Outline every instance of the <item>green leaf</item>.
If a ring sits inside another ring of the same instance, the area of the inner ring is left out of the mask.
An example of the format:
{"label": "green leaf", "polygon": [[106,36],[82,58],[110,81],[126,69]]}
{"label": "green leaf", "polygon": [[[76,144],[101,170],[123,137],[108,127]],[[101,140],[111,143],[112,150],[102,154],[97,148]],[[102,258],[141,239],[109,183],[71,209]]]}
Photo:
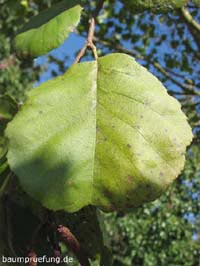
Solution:
{"label": "green leaf", "polygon": [[1,165],[1,160],[5,155],[7,151],[7,143],[6,139],[0,136],[0,167]]}
{"label": "green leaf", "polygon": [[121,1],[124,2],[126,7],[131,8],[131,11],[135,13],[142,12],[146,10],[150,10],[154,12],[165,12],[174,9],[180,8],[184,6],[188,1],[186,0],[150,0],[152,1],[136,0],[138,1],[133,0],[129,1],[130,0],[125,0]]}
{"label": "green leaf", "polygon": [[8,163],[6,161],[0,164],[0,183],[0,185],[2,180],[1,179],[2,179],[2,175],[6,170],[8,168]]}
{"label": "green leaf", "polygon": [[11,96],[7,95],[0,95],[0,186],[5,177],[5,171],[7,170],[8,166],[7,159],[6,161],[7,145],[7,140],[4,136],[4,131],[9,120],[10,121],[11,120],[18,110],[18,108],[17,104],[13,98]]}
{"label": "green leaf", "polygon": [[111,245],[110,240],[111,242],[110,236],[109,238],[108,231],[106,229],[105,221],[104,212],[103,214],[101,210],[98,210],[97,213],[98,221],[102,234],[103,241],[104,247],[109,248]]}
{"label": "green leaf", "polygon": [[61,45],[78,24],[79,23],[82,9],[80,5],[76,4],[80,1],[66,1],[66,0],[53,6],[45,11],[40,13],[39,15],[32,18],[29,22],[16,37],[14,41],[14,45],[16,52],[19,57],[36,57],[45,54]]}
{"label": "green leaf", "polygon": [[5,120],[11,120],[18,110],[18,108],[17,104],[13,98],[11,96],[7,95],[0,95],[0,123]]}
{"label": "green leaf", "polygon": [[6,135],[9,140],[8,162],[11,168],[17,175],[25,191],[41,202],[47,208],[55,210],[64,209],[71,213],[91,204],[108,211],[119,210],[128,210],[139,206],[143,203],[157,198],[179,174],[184,165],[186,146],[190,144],[192,137],[191,129],[178,101],[167,94],[166,90],[158,80],[130,56],[116,53],[100,58],[96,61],[75,64],[63,75],[42,85],[37,89],[32,90],[26,103],[6,129]]}

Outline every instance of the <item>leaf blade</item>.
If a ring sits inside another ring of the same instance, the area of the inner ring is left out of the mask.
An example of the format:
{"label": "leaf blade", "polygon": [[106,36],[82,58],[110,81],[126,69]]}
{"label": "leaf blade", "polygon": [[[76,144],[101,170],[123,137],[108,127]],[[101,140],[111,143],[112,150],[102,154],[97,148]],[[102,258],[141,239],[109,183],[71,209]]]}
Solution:
{"label": "leaf blade", "polygon": [[[86,73],[93,71],[93,62],[85,65],[76,65],[62,77],[62,76],[48,83],[48,90],[45,89],[46,85],[31,91],[26,105],[21,110],[24,115],[22,119],[25,123],[21,132],[20,122],[21,118],[17,115],[15,121],[15,127],[19,129],[14,138],[10,139],[10,145],[14,145],[13,147],[16,152],[20,151],[18,163],[15,157],[10,158],[11,164],[26,164],[26,166],[17,170],[19,176],[24,176],[26,167],[33,170],[28,172],[33,174],[31,179],[27,179],[21,180],[28,193],[32,194],[32,188],[37,195],[36,197],[41,199],[42,204],[46,206],[52,206],[53,209],[62,209],[61,202],[66,206],[69,212],[78,210],[84,206],[89,204],[91,197],[91,185],[92,181],[91,177],[87,179],[87,168],[91,169],[94,142],[92,137],[95,133],[95,119],[94,114],[91,109],[91,102],[89,89],[92,85],[93,81],[92,75]],[[31,128],[24,126],[29,124],[31,120],[37,122],[32,125],[36,134],[32,141],[29,137]],[[38,154],[29,159],[30,151],[30,140],[32,143],[32,149]],[[53,106],[56,103],[62,106],[58,116],[53,116],[58,113]],[[58,147],[57,153],[54,148],[47,153],[48,146],[52,144]],[[76,84],[80,87],[78,90],[74,90],[74,78],[80,81]],[[68,80],[68,96],[66,96],[66,88],[62,81]],[[23,159],[23,154],[22,149],[26,149],[28,161]],[[38,133],[42,131],[45,137],[40,139]],[[79,166],[81,170],[85,170],[85,174],[78,172]],[[49,183],[46,193],[41,187],[45,187]],[[42,174],[35,176],[34,169]],[[30,114],[28,111],[30,106],[34,106]],[[59,88],[59,96],[55,90],[55,87]],[[39,131],[38,130],[39,124],[44,124]],[[32,186],[30,180],[34,180],[34,189]],[[20,135],[26,136],[22,142]],[[63,123],[62,117],[66,117],[65,123]],[[49,193],[54,196],[49,198]],[[74,161],[80,163],[74,165]],[[79,198],[76,198],[77,193],[79,194]],[[57,160],[53,161],[56,155]],[[82,135],[86,137],[84,141]],[[79,104],[79,110],[76,109]]]}
{"label": "leaf blade", "polygon": [[128,210],[138,206],[147,201],[153,200],[158,197],[177,176],[183,168],[185,150],[192,138],[191,130],[177,100],[168,95],[166,90],[158,80],[129,56],[121,54],[111,54],[92,62],[82,63],[74,65],[62,76],[46,83],[30,93],[28,101],[7,129],[6,134],[9,140],[8,160],[12,170],[18,175],[21,183],[26,191],[48,208],[55,210],[64,209],[71,213],[91,204],[108,211],[119,210]]}
{"label": "leaf blade", "polygon": [[[55,9],[53,5],[53,7],[45,12],[33,18],[15,38],[14,45],[16,52],[19,57],[36,57],[45,54],[61,45],[78,24],[80,19],[82,8],[80,5],[74,5],[77,1],[72,5],[71,1],[67,5],[66,1],[62,1]],[[70,6],[70,8],[68,9],[65,8]]]}

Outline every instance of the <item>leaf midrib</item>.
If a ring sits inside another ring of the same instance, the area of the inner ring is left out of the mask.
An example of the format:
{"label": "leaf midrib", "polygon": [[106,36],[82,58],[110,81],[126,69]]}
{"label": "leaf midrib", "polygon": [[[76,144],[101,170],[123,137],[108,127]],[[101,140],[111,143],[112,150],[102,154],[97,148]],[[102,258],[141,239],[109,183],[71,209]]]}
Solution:
{"label": "leaf midrib", "polygon": [[[95,85],[95,90],[96,88],[95,95],[95,106],[94,110],[95,114],[95,132],[94,143],[93,158],[92,167],[93,167],[92,171],[93,175],[92,177],[91,192],[90,202],[92,205],[94,196],[94,194],[95,172],[96,153],[96,149],[97,131],[97,108],[98,100],[97,102],[98,96],[97,97],[98,87],[98,58],[94,63],[94,65],[96,69],[96,74],[94,79]],[[91,93],[93,88],[93,86],[91,89]],[[92,105],[94,104],[92,100]]]}

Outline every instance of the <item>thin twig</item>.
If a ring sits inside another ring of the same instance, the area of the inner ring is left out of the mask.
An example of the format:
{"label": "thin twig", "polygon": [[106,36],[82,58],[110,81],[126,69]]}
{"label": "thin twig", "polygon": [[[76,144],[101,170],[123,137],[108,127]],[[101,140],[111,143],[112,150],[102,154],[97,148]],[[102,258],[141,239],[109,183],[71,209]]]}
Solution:
{"label": "thin twig", "polygon": [[91,18],[89,22],[90,22],[90,28],[89,26],[88,36],[85,44],[78,54],[76,58],[74,63],[76,63],[80,62],[81,59],[84,55],[87,49],[87,48],[91,49],[93,53],[96,60],[98,59],[98,57],[97,53],[96,48],[93,42],[95,27],[95,19],[93,18]]}
{"label": "thin twig", "polygon": [[78,54],[74,62],[75,63],[76,63],[80,62],[81,58],[85,55],[87,48],[91,49],[96,60],[98,59],[98,55],[96,49],[96,47],[93,42],[94,38],[95,24],[97,20],[97,17],[104,5],[105,0],[99,0],[96,5],[96,7],[93,13],[92,12],[92,17],[89,22],[90,24],[89,30],[88,32],[88,36],[85,44]]}
{"label": "thin twig", "polygon": [[35,251],[33,250],[32,250],[28,253],[29,261],[28,266],[37,266],[37,255]]}
{"label": "thin twig", "polygon": [[187,22],[193,26],[194,28],[200,32],[200,24],[194,19],[193,18],[189,11],[184,7],[182,7],[181,10],[182,14]]}
{"label": "thin twig", "polygon": [[[195,20],[187,9],[183,8],[179,10],[178,13],[180,17],[180,21],[185,23],[187,26],[189,31],[193,37],[195,42],[197,46],[199,51],[200,51],[200,33],[199,35],[200,29],[200,24]],[[197,53],[195,52],[196,59],[199,61],[199,54],[197,51]]]}

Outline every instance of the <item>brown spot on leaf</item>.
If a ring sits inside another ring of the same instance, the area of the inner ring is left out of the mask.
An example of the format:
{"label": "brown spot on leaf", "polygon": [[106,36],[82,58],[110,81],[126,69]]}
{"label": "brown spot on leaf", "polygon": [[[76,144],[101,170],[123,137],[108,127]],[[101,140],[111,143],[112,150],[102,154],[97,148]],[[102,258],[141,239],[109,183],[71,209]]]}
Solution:
{"label": "brown spot on leaf", "polygon": [[133,147],[129,144],[127,144],[127,147],[129,148]]}
{"label": "brown spot on leaf", "polygon": [[160,177],[163,177],[164,173],[163,175],[163,172],[160,172],[159,176],[160,174]]}
{"label": "brown spot on leaf", "polygon": [[73,182],[70,180],[69,180],[65,183],[69,186],[71,186]]}
{"label": "brown spot on leaf", "polygon": [[128,183],[132,183],[134,179],[134,177],[130,175],[128,175],[127,178]]}

